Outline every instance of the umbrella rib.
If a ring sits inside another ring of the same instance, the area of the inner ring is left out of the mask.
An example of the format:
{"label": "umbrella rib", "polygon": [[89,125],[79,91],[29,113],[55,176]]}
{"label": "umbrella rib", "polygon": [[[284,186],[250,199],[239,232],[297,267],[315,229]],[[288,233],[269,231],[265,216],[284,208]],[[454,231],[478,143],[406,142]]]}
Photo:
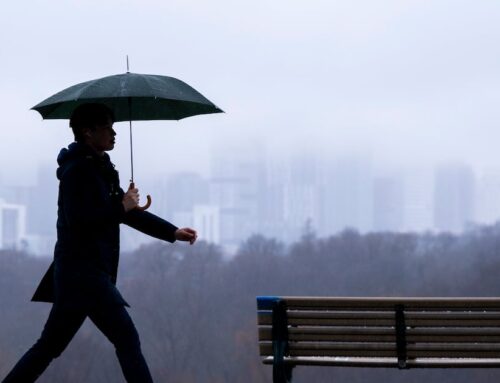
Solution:
{"label": "umbrella rib", "polygon": [[95,84],[96,81],[98,81],[98,79],[96,79],[88,81],[88,83],[84,85],[82,89],[79,92],[79,97],[86,98],[83,95],[84,92],[90,87]]}

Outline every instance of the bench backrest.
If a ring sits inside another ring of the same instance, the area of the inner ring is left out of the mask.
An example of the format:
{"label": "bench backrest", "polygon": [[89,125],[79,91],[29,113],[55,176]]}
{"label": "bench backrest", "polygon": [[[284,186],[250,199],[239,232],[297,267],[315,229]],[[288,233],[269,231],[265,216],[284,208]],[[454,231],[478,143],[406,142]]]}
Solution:
{"label": "bench backrest", "polygon": [[333,359],[339,364],[346,364],[365,363],[372,357],[371,364],[394,365],[404,368],[410,365],[421,366],[448,366],[455,363],[459,365],[500,366],[500,298],[377,298],[319,297],[257,297],[260,355],[270,363],[276,354],[276,346],[278,341],[284,345],[283,356],[296,364],[331,364]]}

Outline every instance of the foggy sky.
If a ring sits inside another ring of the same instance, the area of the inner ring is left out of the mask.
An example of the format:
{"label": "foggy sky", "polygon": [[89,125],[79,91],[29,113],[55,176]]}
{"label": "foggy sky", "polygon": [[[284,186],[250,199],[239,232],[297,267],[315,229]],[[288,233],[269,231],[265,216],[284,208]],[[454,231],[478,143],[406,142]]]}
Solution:
{"label": "foggy sky", "polygon": [[[50,95],[73,84],[125,71],[125,54],[130,56],[131,72],[169,75],[187,82],[224,110],[226,114],[200,116],[178,121],[136,123],[134,138],[137,176],[182,170],[195,170],[206,174],[211,151],[252,140],[266,143],[270,152],[278,155],[288,151],[320,149],[331,155],[354,152],[369,156],[380,169],[434,164],[445,161],[464,161],[478,170],[500,167],[497,144],[500,140],[500,23],[500,3],[492,1],[424,0],[381,0],[307,1],[289,0],[240,2],[227,0],[195,1],[93,1],[34,0],[29,2],[6,2],[0,14],[0,110],[2,117],[0,148],[0,180],[18,183],[32,183],[39,163],[54,164],[58,150],[73,140],[67,121],[42,120],[38,113],[28,109]],[[129,173],[127,124],[116,124],[118,139],[112,158],[126,179]]]}

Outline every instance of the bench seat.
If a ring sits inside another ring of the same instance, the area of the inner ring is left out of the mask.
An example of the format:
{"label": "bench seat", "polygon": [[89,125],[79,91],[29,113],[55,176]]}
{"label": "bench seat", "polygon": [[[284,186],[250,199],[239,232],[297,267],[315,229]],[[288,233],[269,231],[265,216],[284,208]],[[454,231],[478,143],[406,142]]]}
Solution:
{"label": "bench seat", "polygon": [[378,297],[374,298],[356,297],[266,297],[257,297],[259,350],[263,363],[273,365],[274,382],[289,382],[291,378],[291,369],[298,365],[326,366],[397,367],[402,369],[423,367],[452,368],[471,368],[500,367],[500,298],[413,298]]}

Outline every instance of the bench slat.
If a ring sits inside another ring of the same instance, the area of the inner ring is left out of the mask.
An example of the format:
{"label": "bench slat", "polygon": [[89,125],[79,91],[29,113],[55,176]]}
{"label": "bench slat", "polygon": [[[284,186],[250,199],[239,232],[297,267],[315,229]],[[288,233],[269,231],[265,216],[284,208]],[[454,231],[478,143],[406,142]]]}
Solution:
{"label": "bench slat", "polygon": [[480,298],[472,297],[450,298],[408,297],[375,297],[371,298],[361,297],[292,297],[287,296],[279,298],[284,301],[289,308],[314,308],[318,307],[325,308],[340,308],[344,307],[351,308],[364,308],[390,309],[397,305],[402,304],[408,309],[414,308],[421,309],[427,308],[430,309],[434,308],[441,309],[477,309],[481,310],[490,309],[496,309],[500,310],[500,298]]}
{"label": "bench slat", "polygon": [[[394,320],[384,319],[351,319],[305,318],[288,318],[288,324],[292,326],[379,326],[394,326]],[[488,327],[500,327],[500,319],[476,319],[468,320],[428,319],[406,319],[405,322],[408,327]],[[258,325],[272,325],[272,316],[259,316],[258,321]]]}
{"label": "bench slat", "polygon": [[[370,343],[362,342],[289,342],[289,350],[369,350],[394,351],[396,350],[396,346],[395,342],[374,342]],[[500,344],[496,343],[485,344],[463,343],[421,343],[417,344],[407,344],[407,351],[457,351],[464,352],[469,351],[500,352]],[[261,342],[260,344],[264,346],[272,346],[271,342]]]}
{"label": "bench slat", "polygon": [[[362,319],[366,318],[371,319],[394,319],[394,310],[390,311],[381,311],[377,312],[371,311],[363,311],[359,310],[355,311],[338,311],[334,310],[328,311],[309,311],[289,310],[287,314],[289,318],[307,318],[330,319]],[[459,312],[455,311],[448,311],[418,312],[405,310],[405,318],[410,319],[434,320],[438,319],[447,320],[475,320],[479,319],[500,320],[500,312],[497,311],[493,312],[463,311]],[[271,315],[269,314],[263,314],[264,315]]]}
{"label": "bench slat", "polygon": [[[398,362],[396,358],[372,358],[350,357],[286,357],[284,360],[285,363],[293,365],[326,366],[367,367],[398,367]],[[458,368],[496,368],[500,367],[500,358],[496,359],[492,358],[480,358],[482,359],[470,358],[455,359],[447,358],[417,358],[419,359],[407,360],[408,367],[443,368],[449,367]],[[264,364],[273,364],[273,357],[267,357],[262,360]]]}
{"label": "bench slat", "polygon": [[[287,313],[288,318],[300,319],[305,318],[328,319],[385,319],[394,320],[394,311],[379,312],[367,311],[305,311],[289,310]],[[500,312],[452,312],[448,311],[432,312],[419,312],[405,311],[405,318],[410,319],[434,320],[438,319],[447,320],[495,320],[500,320]],[[263,317],[273,316],[271,311],[262,311],[257,314]]]}
{"label": "bench slat", "polygon": [[[311,341],[378,342],[396,342],[396,337],[394,328],[380,328],[346,327],[331,328],[325,327],[290,327],[288,331],[288,336],[290,341]],[[487,343],[500,342],[500,329],[496,328],[423,328],[415,329],[409,328],[406,333],[406,338],[407,342],[427,342],[437,343],[446,342],[450,343],[457,342]],[[261,327],[259,330],[259,341],[272,341],[272,327]]]}
{"label": "bench slat", "polygon": [[[289,347],[290,355],[299,356],[312,356],[310,355],[325,356],[345,355],[354,356],[376,356],[377,354],[381,356],[396,356],[396,346],[395,342],[378,343],[352,342],[290,342]],[[420,343],[418,344],[407,344],[407,352],[409,357],[442,356],[450,356],[467,355],[470,357],[489,357],[496,356],[500,357],[500,344],[443,343]],[[261,355],[271,355],[272,351],[272,343],[268,342],[260,342],[261,351]]]}
{"label": "bench slat", "polygon": [[[303,356],[319,356],[342,357],[396,357],[396,352],[392,351],[376,350],[299,350],[301,351],[291,350],[290,352],[290,356],[298,357]],[[500,352],[478,352],[442,351],[429,351],[415,352],[407,351],[407,358],[420,358],[424,357],[429,358],[500,358]],[[260,354],[263,356],[267,356],[271,355],[270,353]]]}
{"label": "bench slat", "polygon": [[[396,335],[308,335],[298,334],[289,336],[289,341],[298,341],[337,342],[396,342]],[[462,336],[464,335],[451,336],[421,335],[417,336],[407,335],[406,338],[407,342],[414,343],[420,342],[431,343],[491,343],[500,342],[500,336],[493,337],[488,335],[482,336]],[[266,339],[260,339],[263,340],[270,340],[270,338]]]}
{"label": "bench slat", "polygon": [[[395,324],[395,316],[394,312],[332,311],[288,311],[289,325],[335,325],[339,326],[358,325],[390,326]],[[470,326],[500,326],[500,312],[405,312],[405,319],[408,326],[440,326],[455,325],[459,323]],[[258,325],[268,325],[272,324],[272,312],[266,311],[258,312]]]}

